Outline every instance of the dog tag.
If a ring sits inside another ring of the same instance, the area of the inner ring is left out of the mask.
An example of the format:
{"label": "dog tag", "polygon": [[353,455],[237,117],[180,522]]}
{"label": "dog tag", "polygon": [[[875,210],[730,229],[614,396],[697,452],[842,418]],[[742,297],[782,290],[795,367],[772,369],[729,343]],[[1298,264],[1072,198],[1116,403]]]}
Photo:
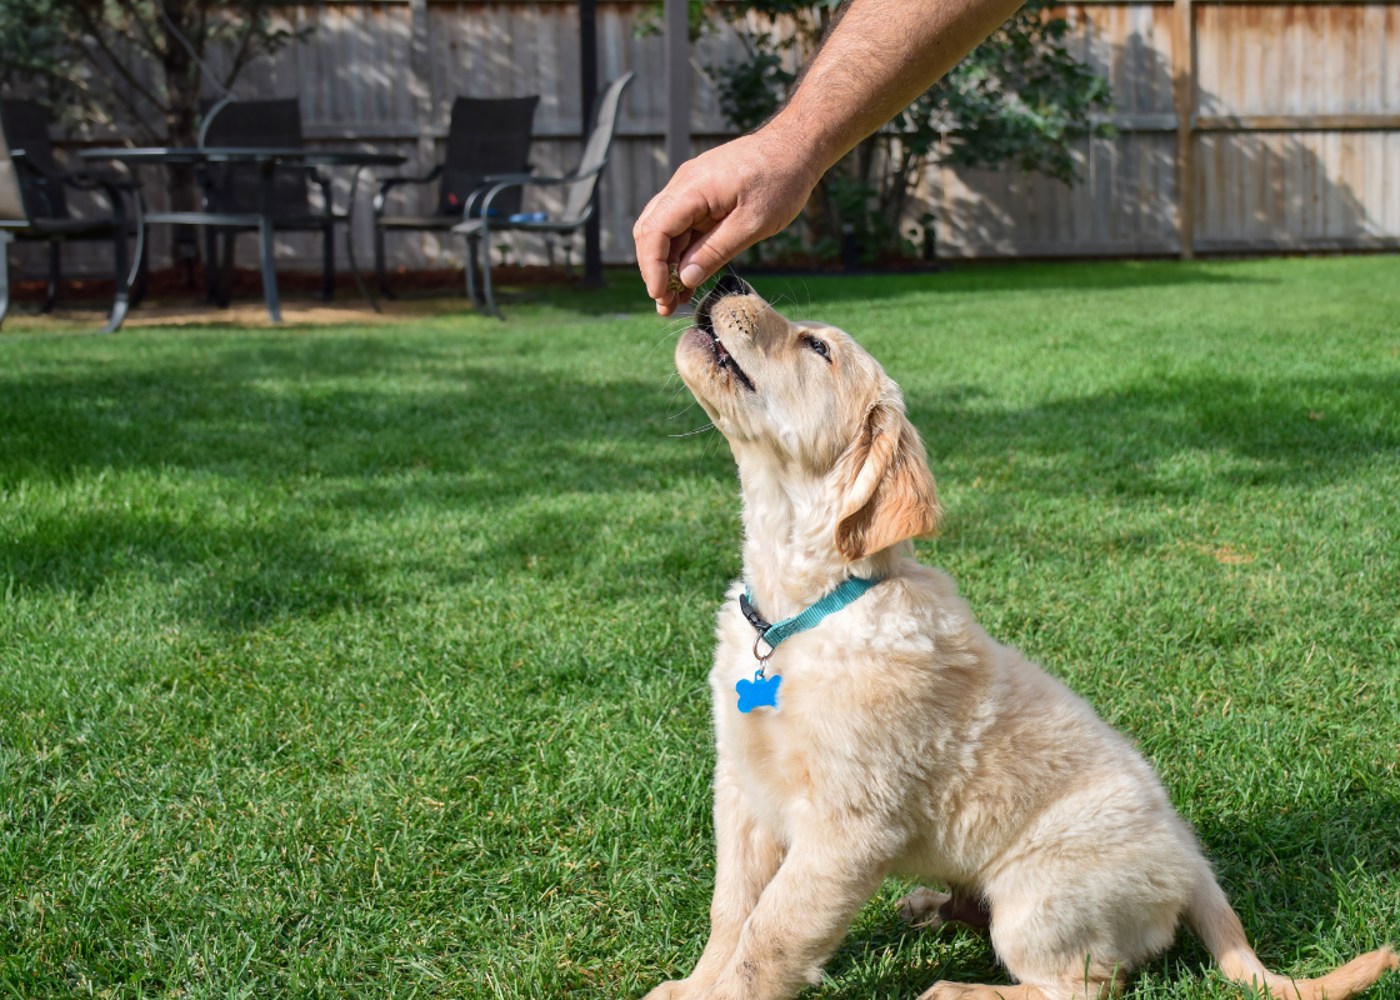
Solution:
{"label": "dog tag", "polygon": [[757,708],[764,707],[777,708],[777,692],[782,679],[780,674],[765,678],[764,672],[761,668],[755,672],[752,680],[740,679],[736,685],[739,712],[746,714]]}

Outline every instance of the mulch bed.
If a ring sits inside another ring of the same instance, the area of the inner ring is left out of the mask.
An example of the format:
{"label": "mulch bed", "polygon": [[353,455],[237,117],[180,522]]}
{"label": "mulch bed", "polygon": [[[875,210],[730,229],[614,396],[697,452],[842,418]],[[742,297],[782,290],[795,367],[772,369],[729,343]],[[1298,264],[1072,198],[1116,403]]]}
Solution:
{"label": "mulch bed", "polygon": [[[163,301],[203,298],[205,286],[205,271],[201,265],[189,271],[183,268],[166,268],[150,271],[147,297]],[[390,272],[390,286],[394,291],[409,294],[438,292],[459,294],[464,286],[464,272],[458,268]],[[554,267],[510,265],[493,267],[492,274],[494,284],[511,286],[568,285],[581,282],[581,272]],[[114,281],[109,278],[76,278],[63,280],[58,301],[91,301],[110,300],[114,293]],[[277,277],[279,290],[283,296],[303,296],[319,294],[321,287],[320,272],[280,271]],[[238,298],[249,296],[262,298],[261,272],[251,269],[236,268],[232,273],[231,296]],[[14,303],[41,303],[45,296],[46,280],[37,279],[14,282],[10,285]],[[341,270],[335,279],[337,292],[355,292],[353,275]],[[370,274],[363,278],[371,290],[377,290]]]}

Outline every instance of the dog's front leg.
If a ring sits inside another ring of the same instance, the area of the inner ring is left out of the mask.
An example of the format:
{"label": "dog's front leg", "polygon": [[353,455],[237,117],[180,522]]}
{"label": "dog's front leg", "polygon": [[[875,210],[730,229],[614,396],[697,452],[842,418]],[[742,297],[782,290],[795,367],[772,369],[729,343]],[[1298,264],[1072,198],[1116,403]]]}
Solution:
{"label": "dog's front leg", "polygon": [[859,908],[874,893],[886,872],[886,859],[866,841],[849,830],[823,837],[813,831],[791,846],[776,875],[768,884],[741,931],[735,949],[710,991],[700,994],[707,1000],[787,1000],[803,986],[818,981],[822,964],[846,932]]}
{"label": "dog's front leg", "polygon": [[698,964],[687,979],[666,983],[647,994],[645,1000],[683,1000],[702,996],[724,969],[733,953],[744,924],[782,861],[783,851],[779,842],[763,829],[746,805],[735,782],[732,770],[721,763],[716,773],[714,815],[716,839],[716,882],[710,911],[711,923],[710,935]]}

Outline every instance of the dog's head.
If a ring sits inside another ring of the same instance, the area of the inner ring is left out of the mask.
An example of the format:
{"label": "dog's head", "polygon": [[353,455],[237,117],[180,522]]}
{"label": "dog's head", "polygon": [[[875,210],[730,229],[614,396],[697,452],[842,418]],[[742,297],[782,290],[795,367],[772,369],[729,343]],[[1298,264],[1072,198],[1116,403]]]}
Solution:
{"label": "dog's head", "polygon": [[761,471],[790,483],[817,484],[827,500],[834,523],[834,546],[844,559],[854,561],[910,538],[933,534],[942,515],[922,443],[906,416],[901,392],[877,362],[843,331],[817,323],[788,321],[739,278],[726,274],[696,308],[696,325],[682,336],[675,359],[682,378],[731,445],[743,474]]}

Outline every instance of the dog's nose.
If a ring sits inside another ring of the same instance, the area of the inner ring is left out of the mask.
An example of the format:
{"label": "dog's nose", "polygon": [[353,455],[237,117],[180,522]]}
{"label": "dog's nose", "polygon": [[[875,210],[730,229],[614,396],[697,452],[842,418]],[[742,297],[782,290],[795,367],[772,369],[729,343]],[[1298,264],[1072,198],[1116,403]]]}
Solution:
{"label": "dog's nose", "polygon": [[744,295],[755,294],[754,289],[750,285],[731,270],[726,270],[719,275],[715,285],[707,297],[715,296],[722,297],[728,295]]}
{"label": "dog's nose", "polygon": [[749,295],[756,294],[753,288],[745,281],[730,271],[724,271],[718,278],[715,284],[695,309],[696,325],[713,333],[710,313],[714,305],[724,298],[733,295]]}

